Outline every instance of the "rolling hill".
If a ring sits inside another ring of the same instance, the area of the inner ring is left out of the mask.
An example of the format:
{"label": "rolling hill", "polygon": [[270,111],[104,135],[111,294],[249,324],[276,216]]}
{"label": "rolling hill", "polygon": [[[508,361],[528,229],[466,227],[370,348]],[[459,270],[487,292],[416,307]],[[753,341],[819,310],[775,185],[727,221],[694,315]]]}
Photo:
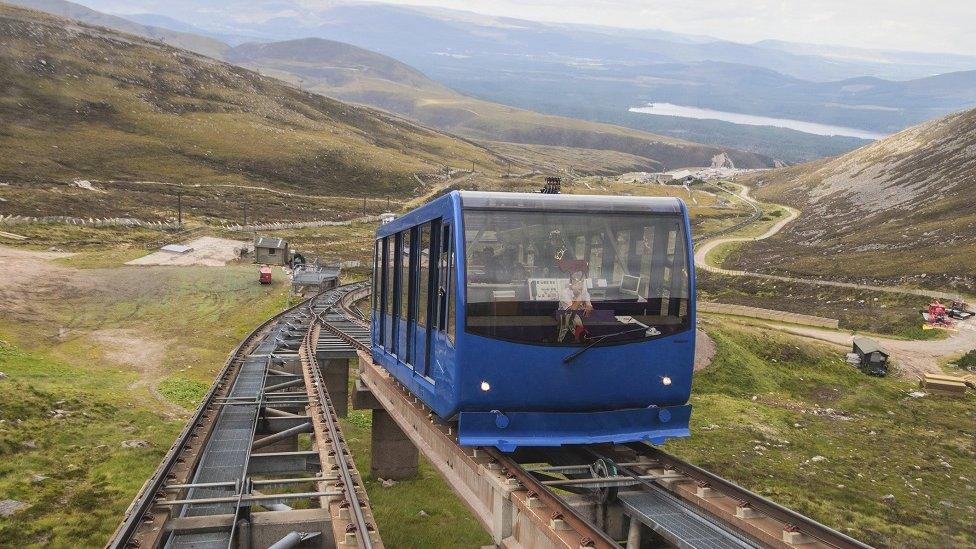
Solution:
{"label": "rolling hill", "polygon": [[417,185],[416,175],[443,171],[444,166],[476,166],[479,170],[501,172],[505,161],[483,147],[376,110],[344,104],[244,69],[158,43],[6,5],[0,3],[0,152],[0,181],[22,185],[64,183],[77,178],[97,180],[162,181],[189,184],[245,184],[349,195],[408,195]]}
{"label": "rolling hill", "polygon": [[729,263],[740,268],[787,271],[808,276],[838,275],[850,278],[868,277],[926,284],[948,284],[970,289],[976,288],[972,265],[976,252],[976,109],[956,113],[908,129],[863,148],[838,157],[753,175],[750,182],[758,187],[757,197],[789,204],[802,210],[802,216],[778,236],[742,249],[729,258]]}
{"label": "rolling hill", "polygon": [[[725,153],[740,167],[753,168],[773,166],[771,157],[723,146],[705,146],[685,140],[612,125],[541,114],[464,96],[432,80],[416,69],[390,57],[341,42],[312,38],[269,43],[245,43],[232,48],[216,40],[213,36],[235,42],[241,42],[241,36],[200,30],[199,40],[213,56],[296,84],[306,89],[343,100],[380,108],[416,120],[423,124],[478,140],[585,149],[579,154],[604,158],[610,163],[606,168],[653,170],[710,165],[713,156]],[[172,27],[171,35],[166,35],[157,27],[103,14],[64,0],[16,0],[22,4],[61,16],[76,17],[87,23],[99,25],[180,46],[196,28],[165,16],[143,14],[135,19]],[[616,153],[638,160],[632,162]]]}
{"label": "rolling hill", "polygon": [[770,167],[773,159],[760,155],[719,147],[709,147],[679,139],[651,134],[618,126],[542,114],[464,96],[428,78],[418,71],[389,57],[344,43],[315,38],[281,42],[242,44],[226,53],[226,60],[297,84],[306,89],[343,100],[381,108],[438,128],[474,139],[538,145],[614,151],[649,159],[659,169],[710,165],[714,156],[726,152],[740,168]]}
{"label": "rolling hill", "polygon": [[[438,82],[469,97],[551,115],[615,125],[704,144],[753,152],[793,163],[841,154],[868,144],[867,140],[844,136],[854,131],[887,134],[976,104],[976,72],[976,56],[866,50],[836,46],[816,46],[769,41],[751,44],[666,32],[551,23],[483,15],[464,11],[377,3],[233,0],[203,4],[195,0],[79,0],[90,6],[127,13],[144,10],[191,23],[200,32],[224,36],[235,45],[246,36],[253,41],[268,42],[317,37],[352,44],[403,61]],[[652,102],[832,125],[837,136],[823,135],[770,126],[752,126],[716,120],[672,117],[628,112]],[[142,15],[140,20],[163,25],[161,18]],[[962,73],[950,79],[928,78],[947,73]]]}

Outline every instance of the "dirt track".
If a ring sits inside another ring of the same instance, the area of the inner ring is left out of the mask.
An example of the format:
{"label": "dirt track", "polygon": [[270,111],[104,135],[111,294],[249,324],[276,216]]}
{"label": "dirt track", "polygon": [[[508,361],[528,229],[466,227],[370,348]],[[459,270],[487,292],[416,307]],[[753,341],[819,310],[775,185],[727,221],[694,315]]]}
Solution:
{"label": "dirt track", "polygon": [[[951,333],[949,338],[941,340],[902,340],[874,337],[891,355],[900,375],[908,377],[919,377],[924,373],[943,373],[939,364],[948,357],[961,354],[976,348],[976,324],[960,323],[957,331]],[[853,335],[837,331],[803,326],[771,324],[769,326],[778,330],[839,345],[850,351]]]}

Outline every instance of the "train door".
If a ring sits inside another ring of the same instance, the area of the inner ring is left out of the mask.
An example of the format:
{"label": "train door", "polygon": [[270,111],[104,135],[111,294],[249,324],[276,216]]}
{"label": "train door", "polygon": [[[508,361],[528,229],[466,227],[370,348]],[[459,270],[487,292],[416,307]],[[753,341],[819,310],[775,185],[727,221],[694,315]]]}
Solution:
{"label": "train door", "polygon": [[394,256],[395,242],[396,238],[392,235],[384,237],[382,241],[383,265],[382,281],[383,285],[382,295],[381,338],[382,345],[387,352],[393,352],[393,338],[394,296],[395,263]]}
{"label": "train door", "polygon": [[374,345],[382,345],[383,322],[382,313],[383,271],[382,267],[383,257],[383,239],[376,239],[374,242],[374,255],[373,259],[371,296],[372,300],[371,307],[371,327]]}
{"label": "train door", "polygon": [[436,274],[436,268],[430,267],[436,265],[435,226],[440,224],[435,220],[421,225],[417,229],[417,246],[415,275],[417,283],[417,297],[415,338],[414,367],[417,373],[427,377],[429,368],[431,337],[431,303],[433,278]]}
{"label": "train door", "polygon": [[412,228],[400,232],[400,244],[398,256],[399,263],[398,268],[399,273],[398,280],[398,312],[396,346],[396,353],[400,362],[412,367],[411,354],[411,326],[412,320],[411,309],[413,305],[412,292],[413,284],[411,280],[410,271],[412,256],[413,239],[411,238]]}
{"label": "train door", "polygon": [[448,326],[449,302],[451,298],[450,272],[451,244],[451,226],[439,219],[431,222],[430,227],[431,240],[430,245],[428,311],[426,362],[422,373],[429,383],[436,383],[436,374],[433,367],[438,357],[448,343]]}

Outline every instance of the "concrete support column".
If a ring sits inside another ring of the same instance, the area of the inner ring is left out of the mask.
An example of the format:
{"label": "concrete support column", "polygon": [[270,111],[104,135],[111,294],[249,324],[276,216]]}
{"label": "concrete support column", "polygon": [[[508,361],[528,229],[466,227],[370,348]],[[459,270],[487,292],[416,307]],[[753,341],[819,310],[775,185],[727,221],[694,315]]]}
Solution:
{"label": "concrete support column", "polygon": [[372,459],[371,474],[374,478],[401,480],[416,477],[418,472],[419,454],[417,448],[361,380],[357,379],[352,398],[353,409],[372,411],[371,448]]}
{"label": "concrete support column", "polygon": [[349,379],[350,359],[320,359],[319,362],[324,383],[331,399],[334,407],[339,417],[344,418],[348,416],[349,384]]}
{"label": "concrete support column", "polygon": [[374,478],[401,480],[417,477],[418,471],[418,450],[385,409],[380,408],[372,410],[372,458],[371,473]]}

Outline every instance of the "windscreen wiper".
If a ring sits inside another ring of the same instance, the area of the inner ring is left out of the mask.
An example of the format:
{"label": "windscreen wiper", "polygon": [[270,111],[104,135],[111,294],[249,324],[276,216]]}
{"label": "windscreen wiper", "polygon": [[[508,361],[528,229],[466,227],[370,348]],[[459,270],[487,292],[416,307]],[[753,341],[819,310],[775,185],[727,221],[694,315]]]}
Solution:
{"label": "windscreen wiper", "polygon": [[563,362],[567,364],[571,362],[588,350],[593,347],[609,338],[615,337],[638,332],[648,332],[652,329],[643,326],[609,334],[608,334],[595,338],[586,346],[579,349],[563,358]]}

